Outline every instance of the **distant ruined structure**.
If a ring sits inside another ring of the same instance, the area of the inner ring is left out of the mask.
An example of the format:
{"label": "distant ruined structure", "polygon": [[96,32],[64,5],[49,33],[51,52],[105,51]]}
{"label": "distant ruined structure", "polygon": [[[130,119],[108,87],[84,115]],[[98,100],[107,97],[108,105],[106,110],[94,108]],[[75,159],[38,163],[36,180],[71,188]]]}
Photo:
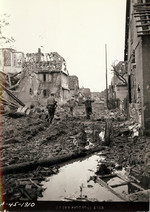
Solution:
{"label": "distant ruined structure", "polygon": [[4,72],[6,74],[10,75],[10,76],[15,73],[18,73],[22,71],[22,65],[24,61],[24,53],[22,52],[20,52],[10,48],[0,48],[0,71]]}
{"label": "distant ruined structure", "polygon": [[9,77],[9,80],[6,80],[7,88],[11,90],[12,93],[27,105],[32,103],[36,105],[45,105],[48,98],[51,92],[54,92],[57,100],[60,105],[66,102],[69,97],[69,74],[66,67],[66,63],[63,57],[62,57],[56,52],[48,53],[44,55],[39,48],[37,53],[29,53],[24,56],[22,64],[21,71],[16,73]]}
{"label": "distant ruined structure", "polygon": [[79,81],[77,76],[73,75],[72,75],[70,76],[69,77],[69,82],[70,96],[78,96],[79,90]]}

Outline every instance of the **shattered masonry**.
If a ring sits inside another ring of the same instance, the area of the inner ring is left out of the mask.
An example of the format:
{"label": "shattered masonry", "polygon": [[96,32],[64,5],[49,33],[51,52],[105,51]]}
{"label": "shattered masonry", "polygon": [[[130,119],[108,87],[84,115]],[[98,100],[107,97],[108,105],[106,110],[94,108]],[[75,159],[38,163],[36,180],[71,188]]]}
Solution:
{"label": "shattered masonry", "polygon": [[[78,84],[78,78],[75,76],[77,82],[74,82],[75,84],[73,89],[69,89],[69,75],[64,58],[60,56],[57,52],[48,53],[44,55],[39,48],[37,53],[30,53],[26,54],[26,57],[22,57],[21,68],[15,69],[17,67],[14,62],[14,60],[9,60],[10,69],[7,69],[8,62],[3,64],[4,66],[4,71],[7,74],[5,79],[6,85],[11,91],[14,95],[22,101],[28,106],[31,104],[38,105],[45,105],[47,97],[51,94],[49,93],[54,92],[57,100],[59,104],[63,104],[69,99],[72,94],[72,92],[77,94],[79,85]],[[14,50],[8,49],[2,49],[2,52],[6,52],[9,57],[6,61],[10,58],[15,58]],[[12,100],[5,92],[5,97]],[[15,67],[14,70],[12,67]],[[4,55],[5,58],[5,54]]]}

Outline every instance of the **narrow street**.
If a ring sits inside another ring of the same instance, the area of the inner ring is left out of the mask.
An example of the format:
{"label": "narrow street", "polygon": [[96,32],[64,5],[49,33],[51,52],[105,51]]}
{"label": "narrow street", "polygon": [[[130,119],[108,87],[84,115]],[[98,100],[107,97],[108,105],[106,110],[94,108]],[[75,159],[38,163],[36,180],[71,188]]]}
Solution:
{"label": "narrow street", "polygon": [[148,211],[150,207],[150,0],[111,0],[107,1],[99,0],[48,0],[44,1],[40,0],[0,0],[1,9],[0,14],[0,156],[0,212],[19,211],[58,211],[111,211],[115,212],[122,211]]}
{"label": "narrow street", "polygon": [[[2,132],[3,140],[1,161],[3,165],[3,175],[4,193],[6,200],[22,200],[26,201],[35,200],[50,200],[76,201],[80,199],[82,201],[136,201],[148,201],[148,192],[150,188],[149,182],[150,170],[148,166],[150,159],[150,151],[149,153],[150,142],[149,138],[140,134],[136,137],[130,127],[136,124],[131,120],[126,120],[126,118],[118,109],[109,111],[102,109],[100,104],[93,103],[93,113],[88,121],[85,116],[85,105],[76,106],[74,113],[74,117],[71,116],[67,107],[57,107],[56,114],[52,124],[48,123],[41,114],[43,112],[38,111],[28,116],[12,117],[12,114],[3,116],[2,121]],[[110,142],[106,144],[100,133],[104,131],[108,117],[112,123],[110,133]],[[107,177],[101,180],[101,176],[107,176]],[[56,184],[59,188],[57,191]],[[98,195],[103,192],[103,195]]]}

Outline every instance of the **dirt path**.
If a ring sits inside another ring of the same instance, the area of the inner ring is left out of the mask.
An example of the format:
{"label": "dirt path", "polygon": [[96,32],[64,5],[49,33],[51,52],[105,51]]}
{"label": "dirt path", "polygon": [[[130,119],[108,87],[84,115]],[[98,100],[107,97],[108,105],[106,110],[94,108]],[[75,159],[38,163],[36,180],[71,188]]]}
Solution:
{"label": "dirt path", "polygon": [[[84,105],[76,107],[74,117],[71,117],[67,111],[63,109],[56,111],[56,117],[53,123],[51,124],[40,118],[22,117],[18,118],[4,117],[2,121],[2,136],[3,140],[2,151],[2,157],[1,159],[3,167],[9,166],[17,164],[26,163],[53,158],[70,154],[77,154],[82,151],[89,144],[89,140],[94,146],[103,146],[103,142],[99,139],[99,134],[105,125],[105,120],[107,116],[107,111],[100,110],[100,104],[93,104],[93,114],[90,120],[86,120],[85,115]],[[115,162],[122,167],[129,168],[129,172],[136,176],[145,187],[147,190],[149,187],[147,179],[150,173],[148,168],[149,158],[149,154],[148,149],[149,145],[149,141],[147,137],[139,137],[135,139],[126,134],[124,129],[126,123],[124,117],[120,115],[116,116],[112,116],[113,126],[113,131],[109,148],[107,148],[107,159]],[[53,173],[57,173],[58,169],[58,166],[48,167],[41,167],[39,166],[34,170],[24,174],[20,173],[16,174],[8,174],[3,176],[4,189],[5,195],[8,199],[17,200],[17,199],[28,200],[35,199],[42,193],[42,189],[39,185],[40,181],[45,177]]]}

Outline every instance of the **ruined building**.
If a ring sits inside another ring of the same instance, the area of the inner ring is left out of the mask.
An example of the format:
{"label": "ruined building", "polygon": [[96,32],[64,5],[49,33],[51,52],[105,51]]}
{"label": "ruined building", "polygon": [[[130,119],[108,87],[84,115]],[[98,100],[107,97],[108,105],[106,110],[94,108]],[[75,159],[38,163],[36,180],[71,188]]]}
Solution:
{"label": "ruined building", "polygon": [[[127,110],[127,98],[128,90],[127,83],[128,77],[127,73],[126,62],[122,61],[121,61],[114,65],[113,66],[113,76],[111,81],[111,85],[109,86],[108,93],[108,99],[110,104],[114,105],[114,109],[116,107],[120,107],[120,109],[124,110],[125,113]],[[111,108],[111,105],[110,106]]]}
{"label": "ruined building", "polygon": [[14,80],[10,78],[15,74],[20,73],[22,70],[22,66],[24,59],[24,54],[23,52],[19,52],[11,48],[1,48],[0,51],[0,71],[6,74],[7,76],[8,81],[11,87],[11,82]]}
{"label": "ruined building", "polygon": [[128,79],[129,104],[129,110],[130,116],[134,117],[137,122],[141,123],[142,127],[145,132],[150,133],[150,0],[127,0],[126,13],[126,21],[125,44],[125,49],[124,60],[127,61]]}
{"label": "ruined building", "polygon": [[100,92],[91,92],[91,98],[96,101],[100,100],[101,99],[101,95]]}
{"label": "ruined building", "polygon": [[127,78],[126,63],[124,61],[120,61],[119,63],[118,61],[118,64],[114,66],[114,71],[113,69],[114,75],[111,81],[111,86],[113,87],[112,92],[113,92],[111,97],[113,98],[120,99],[122,102],[127,96],[128,91],[127,88]]}
{"label": "ruined building", "polygon": [[12,74],[17,73],[21,71],[22,71],[22,64],[24,60],[24,56],[23,52],[19,52],[11,48],[1,48],[0,51],[0,71],[4,72],[6,74]]}
{"label": "ruined building", "polygon": [[83,87],[79,89],[79,91],[82,95],[83,97],[88,98],[86,97],[91,97],[91,92],[89,88],[85,88]]}
{"label": "ruined building", "polygon": [[69,82],[70,96],[77,96],[79,91],[79,81],[77,76],[73,75],[71,76],[69,76]]}
{"label": "ruined building", "polygon": [[51,92],[54,92],[57,99],[57,100],[60,104],[65,102],[68,98],[69,94],[68,79],[69,74],[66,68],[66,63],[63,57],[60,56],[57,52],[53,52],[45,54],[45,55],[41,53],[40,49],[39,48],[38,53],[32,54],[27,54],[26,57],[26,61],[24,65],[24,70],[29,70],[32,75],[36,73],[36,78],[38,83],[38,87],[36,90],[31,87],[30,90],[31,95],[36,93],[39,102],[45,105],[48,97],[49,97]]}
{"label": "ruined building", "polygon": [[69,76],[68,72],[66,68],[66,64],[64,58],[60,56],[57,52],[52,52],[44,55],[41,51],[40,48],[37,53],[28,53],[24,59],[24,61],[22,65],[22,69],[21,73],[16,74],[11,77],[11,84],[10,84],[6,87],[11,90],[11,92],[23,102],[27,105],[29,105],[33,103],[35,105],[40,105],[38,104],[45,106],[47,99],[50,95],[51,92],[54,92],[57,100],[59,104],[63,103],[68,100],[69,94],[69,80],[68,76]]}

